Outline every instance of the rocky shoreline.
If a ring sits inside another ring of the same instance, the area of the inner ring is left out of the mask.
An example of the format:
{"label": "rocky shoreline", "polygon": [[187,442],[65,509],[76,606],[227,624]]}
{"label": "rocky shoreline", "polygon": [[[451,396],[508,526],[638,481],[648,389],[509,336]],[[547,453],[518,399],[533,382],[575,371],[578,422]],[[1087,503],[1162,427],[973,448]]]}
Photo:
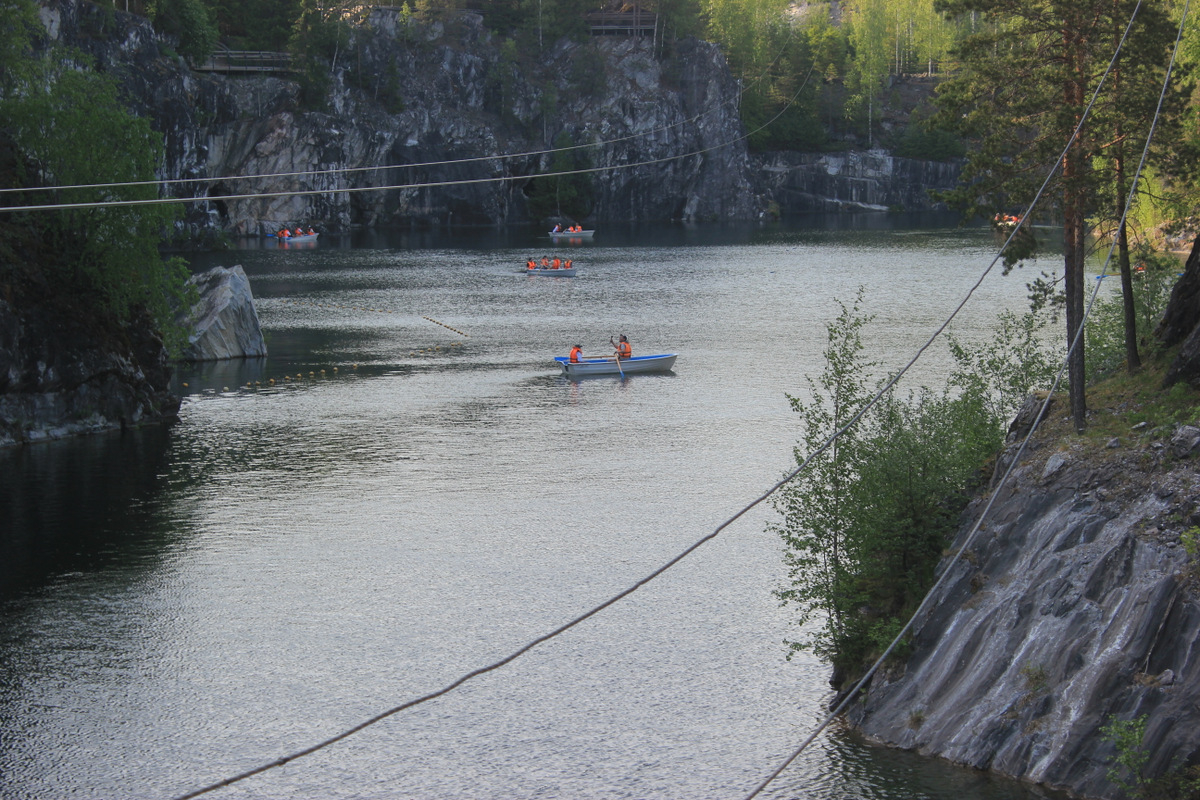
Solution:
{"label": "rocky shoreline", "polygon": [[[1144,720],[1146,764],[1143,776],[1124,776],[1127,783],[1164,778],[1200,763],[1200,510],[1200,405],[1194,403],[1200,372],[1200,238],[1193,243],[1184,274],[1175,287],[1155,338],[1173,357],[1146,373],[1165,391],[1173,385],[1182,401],[1162,404],[1153,389],[1118,391],[1089,412],[1089,434],[1074,433],[1069,414],[1052,406],[1023,455],[1016,452],[1041,407],[1032,400],[1015,422],[995,472],[999,475],[1019,456],[1009,482],[973,500],[937,574],[943,579],[910,633],[910,654],[879,672],[847,714],[852,724],[874,741],[1094,798],[1119,798],[1125,792],[1108,778],[1118,752],[1102,729],[1113,721]],[[967,540],[990,494],[995,494],[993,507],[971,542]]]}

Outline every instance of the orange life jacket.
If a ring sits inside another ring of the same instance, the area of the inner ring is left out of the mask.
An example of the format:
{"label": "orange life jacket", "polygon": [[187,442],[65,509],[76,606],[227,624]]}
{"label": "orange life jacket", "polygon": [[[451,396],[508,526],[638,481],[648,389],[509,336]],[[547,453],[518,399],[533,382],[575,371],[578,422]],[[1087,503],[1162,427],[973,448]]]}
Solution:
{"label": "orange life jacket", "polygon": [[572,363],[579,363],[582,359],[582,352],[580,348],[571,348],[569,360]]}
{"label": "orange life jacket", "polygon": [[561,259],[557,257],[552,260],[552,268],[557,269],[561,267]]}
{"label": "orange life jacket", "polygon": [[527,268],[530,269],[535,269],[537,265],[534,259],[529,259],[527,262]]}
{"label": "orange life jacket", "polygon": [[620,358],[630,358],[632,354],[630,343],[626,341],[618,342],[618,351]]}

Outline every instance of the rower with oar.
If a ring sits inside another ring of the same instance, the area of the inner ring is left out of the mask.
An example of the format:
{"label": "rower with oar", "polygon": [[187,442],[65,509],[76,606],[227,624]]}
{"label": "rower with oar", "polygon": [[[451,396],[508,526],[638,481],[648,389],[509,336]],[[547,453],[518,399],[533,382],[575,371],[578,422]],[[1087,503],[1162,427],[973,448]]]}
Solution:
{"label": "rower with oar", "polygon": [[630,343],[625,335],[621,334],[618,341],[615,343],[610,335],[610,343],[615,349],[614,360],[623,379],[624,377],[624,371],[621,362],[624,359],[629,359],[632,355],[632,351]]}

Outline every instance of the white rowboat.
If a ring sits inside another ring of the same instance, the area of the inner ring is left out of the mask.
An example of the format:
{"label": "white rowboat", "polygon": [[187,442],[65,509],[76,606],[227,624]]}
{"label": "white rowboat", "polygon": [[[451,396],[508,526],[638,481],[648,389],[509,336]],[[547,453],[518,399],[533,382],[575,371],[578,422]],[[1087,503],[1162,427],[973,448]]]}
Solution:
{"label": "white rowboat", "polygon": [[569,239],[591,239],[596,230],[584,230],[582,231],[568,232],[564,231],[558,232],[550,231],[549,235],[552,240]]}
{"label": "white rowboat", "polygon": [[613,358],[595,359],[586,359],[572,364],[566,356],[555,357],[555,361],[561,366],[564,375],[571,377],[582,377],[586,376],[657,373],[670,372],[678,354],[657,354],[621,359],[619,363]]}

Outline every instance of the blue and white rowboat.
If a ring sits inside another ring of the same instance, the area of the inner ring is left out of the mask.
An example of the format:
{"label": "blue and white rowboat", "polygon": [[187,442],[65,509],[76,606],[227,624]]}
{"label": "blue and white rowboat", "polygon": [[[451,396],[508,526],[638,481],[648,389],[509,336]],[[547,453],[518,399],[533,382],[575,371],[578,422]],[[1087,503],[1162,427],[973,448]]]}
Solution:
{"label": "blue and white rowboat", "polygon": [[565,376],[572,377],[607,375],[658,373],[669,372],[673,367],[678,354],[658,354],[656,355],[636,356],[620,360],[619,365],[614,358],[594,359],[586,359],[577,363],[570,363],[568,356],[555,356],[555,360],[561,367]]}

